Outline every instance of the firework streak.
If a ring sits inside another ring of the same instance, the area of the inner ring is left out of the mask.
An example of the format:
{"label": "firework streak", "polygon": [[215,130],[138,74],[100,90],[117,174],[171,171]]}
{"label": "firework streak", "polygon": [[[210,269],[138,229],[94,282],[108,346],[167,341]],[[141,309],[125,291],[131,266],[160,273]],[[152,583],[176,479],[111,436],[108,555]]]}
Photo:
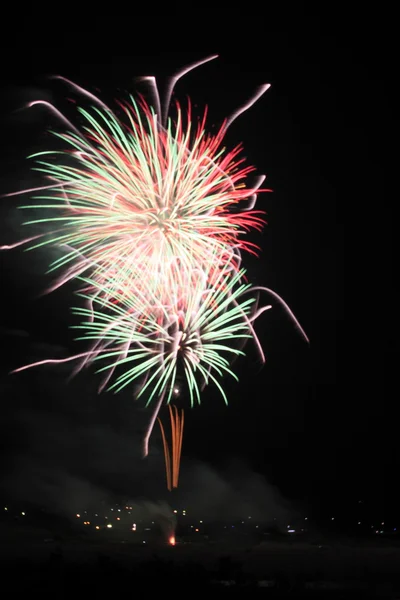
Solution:
{"label": "firework streak", "polygon": [[184,413],[183,408],[181,411],[175,406],[168,405],[169,410],[171,429],[171,451],[170,451],[167,438],[160,418],[158,418],[163,441],[166,469],[167,487],[169,491],[178,487],[181,453],[183,437],[184,417]]}

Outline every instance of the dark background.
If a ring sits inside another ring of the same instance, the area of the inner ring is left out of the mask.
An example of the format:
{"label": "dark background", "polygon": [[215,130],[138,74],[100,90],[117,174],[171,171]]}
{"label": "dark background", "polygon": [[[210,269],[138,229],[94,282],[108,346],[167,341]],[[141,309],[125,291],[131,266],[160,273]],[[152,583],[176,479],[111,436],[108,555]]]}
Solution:
{"label": "dark background", "polygon": [[[209,104],[211,123],[219,123],[254,92],[257,86],[268,81],[273,87],[232,126],[227,139],[230,146],[243,141],[245,156],[266,178],[274,193],[261,195],[257,205],[266,209],[268,223],[262,235],[251,237],[263,249],[259,261],[245,257],[252,282],[273,288],[289,303],[312,342],[308,348],[278,307],[262,316],[256,326],[267,356],[267,364],[261,368],[253,351],[236,364],[241,384],[225,380],[230,404],[227,409],[213,389],[206,392],[203,406],[187,413],[183,461],[199,460],[217,469],[225,469],[238,458],[278,488],[283,496],[320,514],[347,514],[361,498],[379,516],[397,518],[398,430],[394,353],[393,260],[392,239],[394,188],[386,189],[395,113],[391,87],[391,39],[383,44],[384,24],[371,16],[366,27],[325,28],[325,20],[314,18],[267,30],[252,48],[209,48],[221,57],[184,77],[175,89],[178,99],[189,95],[200,111]],[[8,371],[37,356],[45,358],[55,355],[54,345],[76,350],[70,329],[72,289],[38,298],[46,283],[44,253],[34,256],[17,250],[0,254],[1,284],[2,369],[3,451],[6,468],[5,493],[15,489],[13,482],[25,456],[35,455],[38,437],[43,441],[42,453],[60,455],[71,473],[79,462],[81,476],[122,493],[124,485],[113,476],[129,445],[130,432],[139,432],[129,396],[95,395],[93,382],[83,376],[67,387],[68,367],[10,377]],[[23,188],[30,178],[26,156],[32,148],[43,147],[43,131],[52,123],[44,111],[12,113],[34,98],[60,99],[45,75],[62,74],[109,101],[135,89],[134,76],[154,73],[162,82],[177,69],[210,53],[144,52],[136,47],[133,55],[99,55],[82,52],[74,56],[48,51],[31,51],[20,61],[2,66],[1,125],[1,193]],[[9,244],[21,236],[17,197],[1,200],[2,238]],[[95,458],[106,437],[90,435],[92,423],[113,435],[107,468],[102,469]],[[61,448],[58,435],[48,437],[48,429],[68,418]],[[127,494],[141,494],[140,483],[126,480]],[[4,330],[24,330],[30,337],[17,336]],[[124,440],[124,449],[117,449],[119,434]],[[132,440],[129,461],[137,450]]]}

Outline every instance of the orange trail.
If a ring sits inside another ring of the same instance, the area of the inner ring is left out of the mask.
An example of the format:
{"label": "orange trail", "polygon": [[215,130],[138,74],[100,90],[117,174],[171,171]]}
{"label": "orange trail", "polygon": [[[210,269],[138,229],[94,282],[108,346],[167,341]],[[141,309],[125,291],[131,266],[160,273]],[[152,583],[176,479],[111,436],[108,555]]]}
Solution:
{"label": "orange trail", "polygon": [[171,479],[171,473],[170,454],[167,441],[166,438],[164,428],[162,424],[161,419],[157,417],[160,427],[163,441],[165,460],[166,465],[166,469],[167,487],[170,492],[172,490]]}
{"label": "orange trail", "polygon": [[171,451],[170,451],[165,431],[160,419],[158,418],[160,426],[163,442],[165,459],[166,471],[167,487],[169,491],[178,487],[180,466],[183,437],[184,417],[184,413],[183,408],[180,412],[176,406],[169,405],[169,410],[171,429]]}

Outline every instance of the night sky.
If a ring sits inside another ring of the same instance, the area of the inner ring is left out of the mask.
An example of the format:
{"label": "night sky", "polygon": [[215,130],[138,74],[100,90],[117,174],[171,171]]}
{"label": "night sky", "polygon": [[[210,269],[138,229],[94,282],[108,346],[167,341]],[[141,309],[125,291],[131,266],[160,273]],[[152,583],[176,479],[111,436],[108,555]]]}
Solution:
{"label": "night sky", "polygon": [[[367,32],[352,36],[349,31],[329,33],[309,23],[310,35],[272,30],[253,51],[224,51],[217,47],[203,53],[158,52],[125,56],[63,58],[55,52],[30,52],[20,63],[2,67],[0,175],[1,193],[11,192],[33,181],[24,157],[52,140],[43,134],[53,123],[44,110],[13,112],[36,97],[64,102],[60,89],[45,76],[60,73],[109,101],[135,89],[134,77],[145,74],[156,74],[161,84],[174,70],[216,51],[220,58],[185,77],[176,87],[176,98],[190,96],[200,113],[205,104],[209,105],[210,123],[218,124],[253,93],[257,86],[268,81],[272,86],[257,104],[234,123],[227,138],[230,146],[243,141],[245,157],[265,175],[273,193],[260,196],[258,207],[266,208],[268,224],[262,234],[251,237],[262,249],[260,260],[245,259],[252,282],[275,289],[288,303],[312,340],[308,348],[278,305],[261,317],[256,326],[268,360],[262,368],[253,349],[236,364],[241,384],[224,380],[230,402],[228,409],[212,388],[205,394],[203,406],[188,413],[182,464],[195,462],[223,472],[238,460],[250,471],[264,476],[285,498],[318,512],[343,511],[362,498],[380,511],[395,512],[399,453],[394,358],[392,283],[392,205],[384,199],[386,152],[394,112],[388,83],[389,73],[380,68],[386,50],[371,43]],[[73,302],[73,287],[46,297],[39,296],[51,279],[45,276],[46,255],[17,250],[0,254],[2,305],[0,320],[2,352],[1,380],[3,421],[1,439],[5,469],[3,492],[14,491],[25,465],[50,463],[53,475],[59,468],[106,489],[124,492],[119,473],[126,478],[126,494],[141,495],[140,481],[163,476],[161,463],[147,475],[136,459],[138,433],[145,416],[133,406],[129,394],[96,396],[94,379],[88,373],[67,384],[69,368],[48,368],[19,376],[8,376],[9,371],[34,357],[52,357],[59,347],[75,352],[69,307]],[[22,236],[16,198],[1,200],[1,243],[11,243]],[[161,450],[158,432],[152,443]],[[101,458],[107,445],[107,465]],[[140,478],[130,473],[137,468]]]}

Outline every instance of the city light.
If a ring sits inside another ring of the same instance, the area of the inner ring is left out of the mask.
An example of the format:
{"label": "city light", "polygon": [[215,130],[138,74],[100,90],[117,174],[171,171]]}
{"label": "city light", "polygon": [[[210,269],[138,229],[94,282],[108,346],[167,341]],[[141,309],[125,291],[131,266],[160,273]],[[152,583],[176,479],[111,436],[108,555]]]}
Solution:
{"label": "city light", "polygon": [[112,528],[112,524],[110,522],[108,525],[107,523],[107,528],[111,529]]}

